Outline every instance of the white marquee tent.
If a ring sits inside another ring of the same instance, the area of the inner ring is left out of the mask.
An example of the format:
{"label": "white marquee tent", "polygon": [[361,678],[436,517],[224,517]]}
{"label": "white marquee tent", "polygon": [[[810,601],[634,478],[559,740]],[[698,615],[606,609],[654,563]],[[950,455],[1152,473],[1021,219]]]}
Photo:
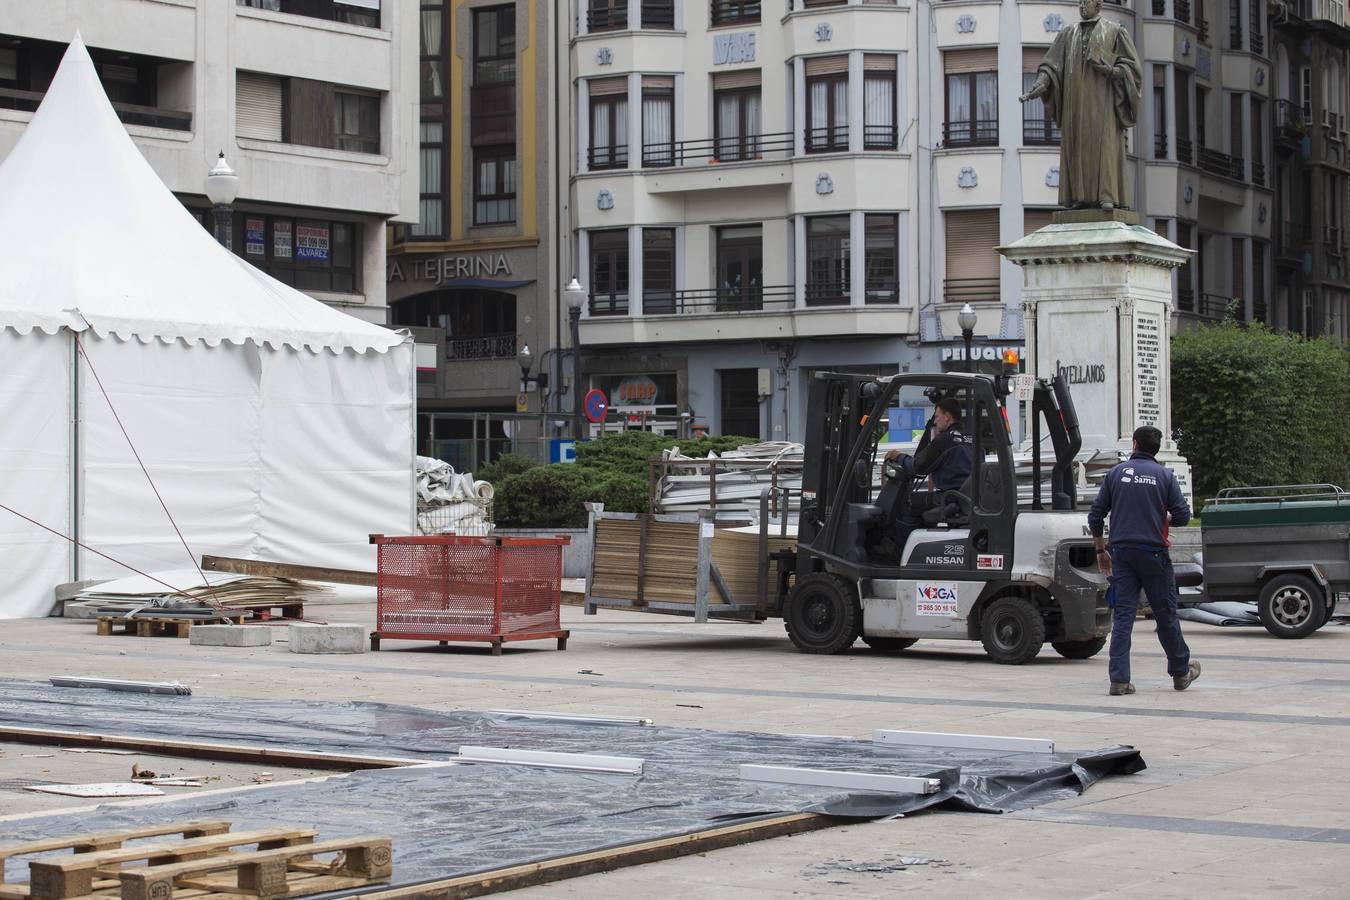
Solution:
{"label": "white marquee tent", "polygon": [[[408,533],[413,525],[413,347],[409,338],[343,314],[268,277],[219,246],[156,176],[127,134],[105,96],[85,47],[77,35],[37,113],[0,171],[0,504],[140,570],[192,568],[185,550],[135,458],[134,445],[192,552],[365,569],[374,563],[368,533]],[[51,609],[54,585],[76,579],[122,577],[129,571],[0,509],[0,619],[44,615]]]}

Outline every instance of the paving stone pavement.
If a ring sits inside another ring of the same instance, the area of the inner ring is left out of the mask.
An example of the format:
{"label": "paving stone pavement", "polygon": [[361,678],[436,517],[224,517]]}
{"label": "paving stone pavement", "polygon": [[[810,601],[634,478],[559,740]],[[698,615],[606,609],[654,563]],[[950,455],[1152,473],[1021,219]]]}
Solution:
{"label": "paving stone pavement", "polygon": [[[519,891],[519,897],[878,897],[910,892],[930,897],[1245,897],[1346,897],[1344,870],[1350,860],[1350,627],[1333,624],[1303,641],[1279,641],[1259,629],[1225,629],[1182,623],[1194,656],[1205,664],[1204,675],[1187,693],[1174,692],[1147,622],[1136,629],[1134,666],[1137,695],[1108,698],[1105,655],[1086,661],[1062,660],[1049,648],[1027,667],[995,666],[974,643],[922,642],[899,656],[876,655],[862,645],[836,658],[795,653],[778,623],[696,625],[686,619],[609,611],[590,618],[567,606],[564,623],[574,630],[566,652],[547,642],[509,646],[500,658],[485,647],[386,641],[381,651],[356,657],[308,657],[288,653],[283,627],[270,648],[192,647],[183,639],[95,635],[92,623],[50,619],[5,622],[0,632],[0,675],[27,678],[64,674],[184,681],[199,695],[311,697],[408,703],[436,709],[522,708],[650,716],[664,725],[866,736],[874,727],[1052,737],[1061,748],[1093,748],[1121,742],[1139,747],[1150,768],[1138,775],[1108,780],[1077,799],[1006,816],[936,812],[783,838]],[[307,606],[313,618],[373,625],[373,605]],[[23,813],[23,797],[0,794],[0,813]]]}

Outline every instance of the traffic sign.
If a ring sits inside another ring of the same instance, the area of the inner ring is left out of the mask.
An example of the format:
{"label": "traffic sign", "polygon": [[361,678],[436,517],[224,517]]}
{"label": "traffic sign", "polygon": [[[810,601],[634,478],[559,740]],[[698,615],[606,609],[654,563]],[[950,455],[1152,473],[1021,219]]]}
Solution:
{"label": "traffic sign", "polygon": [[550,463],[574,463],[576,459],[576,441],[571,439],[555,438],[550,440]]}
{"label": "traffic sign", "polygon": [[585,395],[583,403],[586,418],[593,423],[600,423],[604,421],[609,407],[608,400],[604,392],[599,389],[592,389]]}

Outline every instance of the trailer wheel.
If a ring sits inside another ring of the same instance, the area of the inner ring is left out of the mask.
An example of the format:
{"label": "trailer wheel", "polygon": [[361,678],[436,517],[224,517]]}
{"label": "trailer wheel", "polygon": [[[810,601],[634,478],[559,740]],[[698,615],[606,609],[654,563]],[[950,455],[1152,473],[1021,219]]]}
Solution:
{"label": "trailer wheel", "polygon": [[1094,657],[1105,646],[1107,638],[1104,636],[1087,640],[1052,642],[1053,648],[1063,657],[1069,659],[1088,659]]}
{"label": "trailer wheel", "polygon": [[803,652],[819,654],[833,654],[848,649],[861,634],[861,610],[854,588],[840,577],[824,573],[812,573],[799,578],[787,598],[784,620],[786,630],[794,645]]}
{"label": "trailer wheel", "polygon": [[1274,576],[1263,586],[1258,599],[1258,610],[1262,623],[1270,633],[1280,638],[1291,639],[1303,638],[1319,628],[1324,623],[1326,598],[1316,584],[1306,576],[1290,573]]}
{"label": "trailer wheel", "polygon": [[897,653],[907,649],[916,643],[917,639],[862,635],[862,640],[871,650],[882,653]]}
{"label": "trailer wheel", "polygon": [[1037,656],[1045,640],[1045,624],[1038,609],[1029,601],[1021,597],[1010,596],[996,599],[985,609],[981,621],[982,643],[988,655],[1000,664],[1019,665],[1030,661]]}

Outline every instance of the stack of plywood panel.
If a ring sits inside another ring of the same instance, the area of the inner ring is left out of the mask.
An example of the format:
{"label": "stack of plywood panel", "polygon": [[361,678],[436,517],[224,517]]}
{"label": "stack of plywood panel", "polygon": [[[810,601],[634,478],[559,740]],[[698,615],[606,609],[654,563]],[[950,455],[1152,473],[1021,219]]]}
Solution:
{"label": "stack of plywood panel", "polygon": [[[757,527],[717,529],[712,542],[712,557],[731,596],[723,599],[740,604],[758,603],[758,590],[760,566],[760,539]],[[784,537],[772,533],[767,540],[767,553],[772,554],[780,550],[795,548],[796,540],[795,535]],[[766,606],[772,607],[775,587],[770,581]],[[767,614],[771,609],[760,609],[761,613]],[[719,588],[717,596],[723,596]]]}
{"label": "stack of plywood panel", "polygon": [[694,604],[696,596],[699,550],[699,523],[696,519],[688,522],[666,521],[666,517],[639,516],[632,518],[602,518],[596,521],[592,576],[587,586],[590,593],[601,597],[631,599],[636,606],[654,601]]}

